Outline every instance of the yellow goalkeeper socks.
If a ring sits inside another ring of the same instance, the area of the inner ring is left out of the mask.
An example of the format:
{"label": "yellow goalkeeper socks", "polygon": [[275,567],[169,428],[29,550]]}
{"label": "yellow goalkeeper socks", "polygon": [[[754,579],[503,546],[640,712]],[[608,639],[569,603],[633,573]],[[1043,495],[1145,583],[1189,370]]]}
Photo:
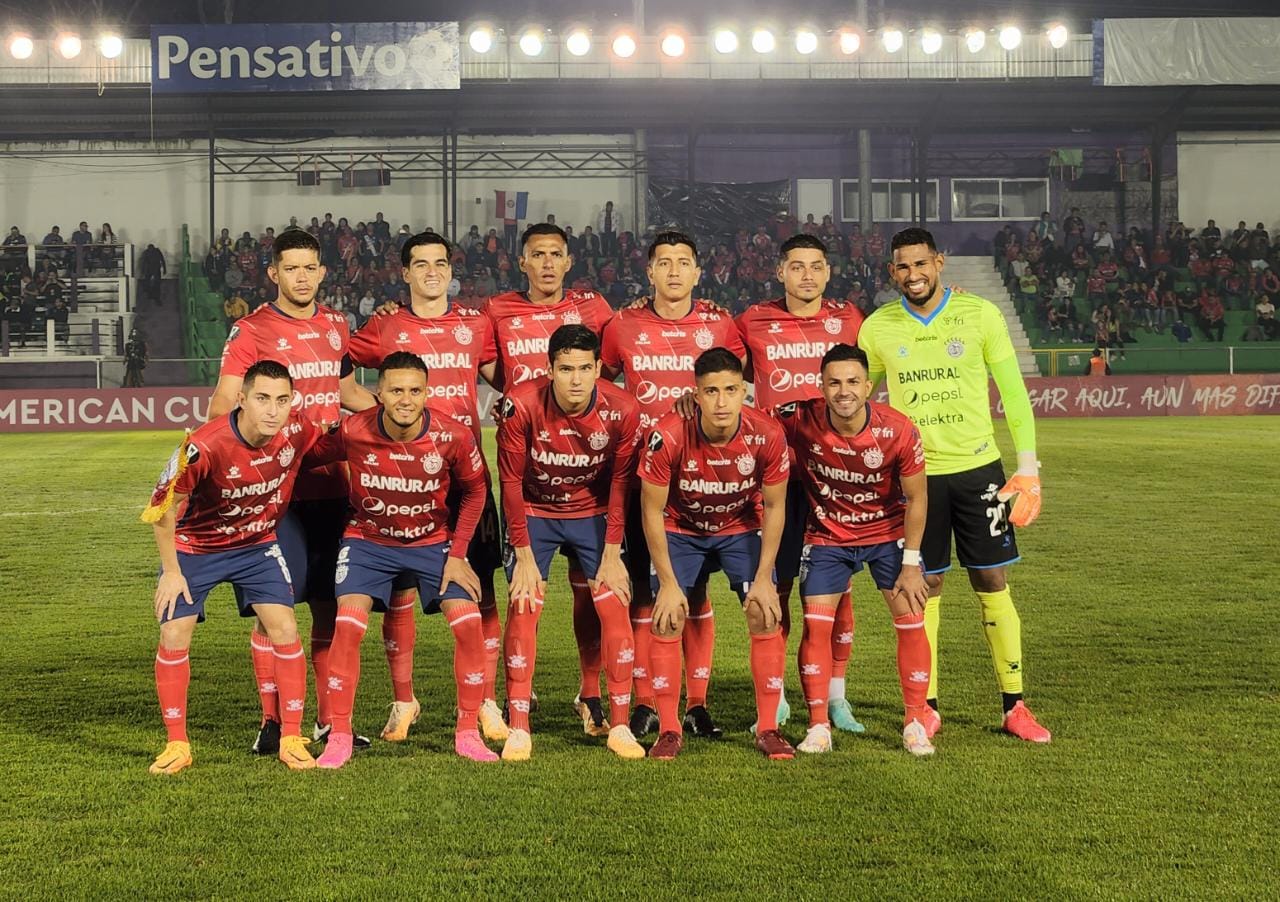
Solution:
{"label": "yellow goalkeeper socks", "polygon": [[930,678],[926,697],[934,708],[937,709],[938,651],[938,638],[940,619],[940,607],[941,595],[928,598],[924,610],[924,627],[931,651],[931,661]]}
{"label": "yellow goalkeeper socks", "polygon": [[977,592],[981,604],[984,635],[988,644],[1000,689],[1006,695],[1020,695],[1022,690],[1021,642],[1020,619],[1012,601],[1008,587],[998,592]]}

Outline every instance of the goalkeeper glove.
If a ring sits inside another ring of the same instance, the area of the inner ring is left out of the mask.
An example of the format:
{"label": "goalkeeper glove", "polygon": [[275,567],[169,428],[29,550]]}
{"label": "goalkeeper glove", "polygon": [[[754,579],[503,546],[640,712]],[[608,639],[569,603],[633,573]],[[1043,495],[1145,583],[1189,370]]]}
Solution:
{"label": "goalkeeper glove", "polygon": [[997,499],[1002,502],[1007,502],[1011,499],[1015,499],[1009,510],[1008,519],[1012,525],[1019,528],[1031,525],[1039,515],[1042,503],[1039,465],[1034,452],[1018,452],[1018,467],[1015,473],[997,494]]}

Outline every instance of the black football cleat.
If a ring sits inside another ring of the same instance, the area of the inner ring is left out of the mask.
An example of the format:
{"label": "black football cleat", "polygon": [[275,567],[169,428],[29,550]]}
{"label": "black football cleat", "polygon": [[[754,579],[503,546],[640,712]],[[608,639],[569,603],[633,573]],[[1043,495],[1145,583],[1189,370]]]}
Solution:
{"label": "black football cleat", "polygon": [[631,715],[629,725],[633,735],[638,738],[657,732],[659,725],[659,719],[655,710],[645,705],[637,705]]}
{"label": "black football cleat", "polygon": [[704,738],[719,739],[723,735],[723,731],[713,720],[706,707],[701,705],[687,709],[683,722],[683,729],[692,735]]}

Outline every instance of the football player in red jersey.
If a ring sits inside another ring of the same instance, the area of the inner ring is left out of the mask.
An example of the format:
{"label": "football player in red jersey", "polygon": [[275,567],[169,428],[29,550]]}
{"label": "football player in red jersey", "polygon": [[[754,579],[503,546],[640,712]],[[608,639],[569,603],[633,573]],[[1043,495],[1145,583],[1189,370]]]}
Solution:
{"label": "football player in red jersey", "polygon": [[195,430],[174,455],[141,519],[153,524],[162,567],[153,605],[161,627],[154,676],[169,743],[149,769],[155,774],[175,774],[193,763],[186,725],[190,668],[188,650],[197,623],[205,619],[205,597],[220,582],[232,583],[241,615],[256,617],[274,658],[272,695],[279,700],[278,756],[291,770],[315,767],[300,731],[306,690],[306,665],[293,612],[294,596],[289,569],[276,538],[276,528],[292,490],[303,456],[321,435],[319,429],[290,410],[295,388],[287,369],[275,360],[257,361],[244,372],[235,407]]}
{"label": "football player in red jersey", "polygon": [[[352,712],[360,671],[360,645],[374,601],[389,602],[393,587],[411,579],[420,595],[424,611],[441,610],[455,637],[454,671],[457,693],[456,754],[477,761],[497,761],[497,756],[484,746],[477,729],[477,712],[483,700],[484,641],[477,602],[481,583],[465,558],[484,507],[487,484],[484,463],[470,428],[427,405],[428,369],[420,357],[404,350],[387,355],[379,370],[378,394],[382,405],[347,418],[313,449],[316,462],[344,462],[350,468],[350,515],[337,561],[335,583],[340,593],[328,685],[333,707],[333,730],[317,765],[334,770],[349,761],[353,745]],[[450,496],[458,498],[457,526],[451,529]]]}
{"label": "football player in red jersey", "polygon": [[[520,238],[521,252],[517,263],[528,279],[528,292],[511,291],[488,298],[481,310],[492,323],[497,361],[496,386],[504,390],[547,374],[549,337],[562,325],[583,324],[598,336],[614,312],[599,293],[564,288],[564,280],[572,264],[566,233],[553,223],[537,223],[528,227]],[[600,680],[602,668],[601,627],[586,579],[575,558],[569,557],[569,576],[573,597],[574,630],[579,652],[581,677],[580,691],[573,704],[589,736],[607,735],[610,728],[600,704]]]}
{"label": "football player in red jersey", "polygon": [[688,420],[676,412],[663,417],[650,435],[640,462],[644,527],[653,563],[652,679],[660,717],[660,738],[650,751],[651,758],[673,759],[682,748],[682,732],[678,712],[680,672],[680,635],[688,615],[687,593],[705,573],[722,568],[742,601],[751,637],[750,661],[757,706],[756,745],[770,759],[792,758],[795,753],[777,729],[776,713],[783,684],[786,650],[773,571],[783,526],[789,459],[781,426],[767,414],[744,406],[746,391],[740,359],[724,348],[714,348],[700,355],[695,364],[697,412]]}
{"label": "football player in red jersey", "polygon": [[[268,276],[280,288],[277,301],[260,307],[233,325],[224,348],[219,378],[210,403],[210,420],[233,408],[246,370],[259,358],[277,359],[287,366],[294,381],[294,409],[315,423],[336,424],[342,407],[356,412],[376,404],[372,395],[357,384],[347,357],[348,329],[344,314],[317,303],[315,297],[325,273],[317,239],[300,229],[287,229],[275,238]],[[320,741],[328,735],[327,663],[336,609],[333,578],[337,549],[346,517],[346,477],[337,466],[301,472],[289,509],[279,526],[279,541],[293,577],[296,600],[309,603],[312,611],[311,652],[317,687],[317,721],[313,737]],[[259,623],[251,637],[253,664],[263,709],[259,732],[252,747],[259,754],[273,754],[279,743],[280,713],[274,699],[272,670],[275,660],[266,634]]]}
{"label": "football player in red jersey", "polygon": [[[648,276],[654,290],[651,301],[618,311],[601,335],[603,371],[607,379],[622,375],[624,384],[640,404],[642,429],[648,430],[673,409],[672,404],[694,388],[693,362],[702,352],[714,347],[727,348],[745,362],[746,350],[732,318],[722,308],[692,295],[700,279],[696,244],[690,236],[677,231],[658,232],[648,249]],[[633,587],[631,617],[636,646],[634,673],[636,703],[631,720],[631,730],[638,739],[658,728],[656,701],[650,684],[649,657],[653,602],[649,592],[650,562],[642,524],[637,479],[629,505],[625,549]],[[722,733],[705,707],[715,640],[714,612],[703,581],[689,591],[689,614],[682,635],[687,693],[684,729],[694,735],[716,737]]]}
{"label": "football player in red jersey", "polygon": [[[854,305],[823,298],[830,274],[824,243],[814,235],[796,234],[781,245],[777,276],[784,288],[784,298],[757,304],[735,318],[750,357],[749,377],[753,382],[757,409],[773,410],[785,403],[819,396],[817,367],[824,353],[837,343],[855,344],[863,316]],[[778,557],[778,589],[783,615],[783,635],[790,634],[789,596],[799,570],[806,505],[803,488],[794,478],[788,490],[787,522]],[[854,626],[851,599],[842,597],[837,608],[837,621],[833,636],[834,667],[831,694],[832,722],[839,728],[861,733],[862,729],[845,698],[844,677],[851,648]],[[780,700],[779,722],[785,723],[790,713],[785,697]]]}
{"label": "football player in red jersey", "polygon": [[[350,340],[350,355],[354,365],[377,369],[389,354],[404,350],[420,356],[430,371],[426,400],[427,406],[470,427],[478,446],[481,438],[476,381],[481,374],[492,383],[495,378],[495,354],[490,321],[478,311],[450,302],[447,291],[452,272],[449,241],[432,231],[410,237],[401,250],[401,263],[410,294],[410,304],[387,315],[373,316]],[[478,717],[486,739],[504,741],[508,730],[495,700],[496,673],[500,656],[501,628],[495,598],[493,573],[501,563],[501,528],[491,490],[486,490],[486,505],[467,557],[481,582],[480,609],[485,641],[484,700]],[[421,710],[413,690],[413,668],[416,628],[414,615],[416,582],[410,578],[395,588],[382,620],[383,642],[393,682],[394,700],[382,737],[389,741],[402,741]],[[447,507],[456,513],[458,505],[453,498]]]}
{"label": "football player in red jersey", "polygon": [[810,728],[798,750],[818,754],[832,750],[832,739],[827,707],[832,657],[831,636],[838,602],[848,591],[852,575],[866,566],[889,606],[898,640],[898,666],[905,707],[903,746],[914,755],[930,755],[934,750],[925,729],[931,653],[922,615],[928,594],[920,562],[920,548],[926,517],[928,490],[920,434],[909,418],[888,406],[868,402],[872,387],[863,350],[840,343],[825,354],[820,367],[822,397],[784,404],[777,412],[795,457],[808,502],[801,573],[804,625],[799,657],[801,680],[809,710]]}
{"label": "football player in red jersey", "polygon": [[508,535],[508,578],[510,597],[504,647],[510,732],[502,753],[505,760],[526,760],[531,754],[529,703],[536,656],[537,629],[552,558],[558,549],[572,549],[587,578],[601,627],[604,663],[610,706],[609,749],[622,758],[643,758],[645,753],[628,727],[634,645],[628,613],[630,586],[621,554],[626,504],[639,434],[639,410],[634,400],[619,387],[600,379],[599,339],[588,327],[574,323],[556,329],[549,341],[550,381],[526,382],[509,391],[503,399],[499,429],[499,469]]}

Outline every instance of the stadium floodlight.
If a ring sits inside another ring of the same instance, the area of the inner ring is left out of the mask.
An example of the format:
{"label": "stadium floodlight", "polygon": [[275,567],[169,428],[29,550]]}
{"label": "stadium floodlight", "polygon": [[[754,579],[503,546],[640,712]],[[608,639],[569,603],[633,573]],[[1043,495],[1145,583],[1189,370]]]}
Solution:
{"label": "stadium floodlight", "polygon": [[683,35],[676,32],[667,32],[662,38],[660,44],[661,52],[668,57],[677,58],[683,56],[686,50],[686,41]]}
{"label": "stadium floodlight", "polygon": [[632,57],[636,51],[637,47],[637,43],[633,35],[628,32],[623,32],[616,35],[613,40],[611,46],[612,51],[615,56],[622,59],[626,59]]}
{"label": "stadium floodlight", "polygon": [[986,31],[976,28],[972,28],[966,31],[964,38],[966,46],[970,53],[978,53],[982,51],[986,43]]}
{"label": "stadium floodlight", "polygon": [[881,43],[886,52],[892,54],[901,50],[904,44],[905,39],[903,31],[895,27],[889,27],[881,31]]}
{"label": "stadium floodlight", "polygon": [[9,52],[13,58],[20,60],[26,60],[32,56],[34,48],[34,43],[30,36],[24,33],[19,33],[11,36],[8,45]]}
{"label": "stadium floodlight", "polygon": [[715,31],[713,35],[713,46],[716,51],[721,54],[730,54],[736,51],[739,46],[739,39],[737,34],[731,29],[723,28]]}
{"label": "stadium floodlight", "polygon": [[570,54],[580,57],[586,55],[591,50],[591,39],[589,33],[584,29],[579,28],[570,32],[565,41],[565,45]]}
{"label": "stadium floodlight", "polygon": [[1001,47],[1007,51],[1012,51],[1018,48],[1022,41],[1022,32],[1016,25],[1005,25],[1000,28],[998,35],[998,41]]}
{"label": "stadium floodlight", "polygon": [[123,40],[118,34],[110,33],[105,33],[99,36],[98,43],[99,51],[104,58],[109,59],[114,59],[119,57],[123,51]]}
{"label": "stadium floodlight", "polygon": [[772,31],[766,28],[758,28],[753,31],[751,39],[752,49],[756,52],[762,54],[772,53],[776,47],[776,39]]}
{"label": "stadium floodlight", "polygon": [[1061,23],[1053,23],[1047,28],[1046,35],[1051,46],[1055,49],[1062,49],[1066,44],[1071,36],[1066,26]]}
{"label": "stadium floodlight", "polygon": [[470,47],[475,53],[482,54],[486,54],[492,49],[494,42],[494,31],[490,26],[484,25],[473,28],[468,37],[468,42]]}
{"label": "stadium floodlight", "polygon": [[75,58],[80,54],[82,47],[82,43],[80,37],[76,34],[72,32],[63,32],[58,35],[55,41],[55,45],[60,55],[65,59],[70,60]]}
{"label": "stadium floodlight", "polygon": [[535,57],[541,54],[544,46],[543,31],[536,29],[529,29],[522,34],[517,45],[526,56]]}
{"label": "stadium floodlight", "polygon": [[931,28],[927,28],[923,30],[921,40],[921,49],[927,55],[932,55],[937,53],[941,49],[943,41],[942,35],[937,29]]}
{"label": "stadium floodlight", "polygon": [[850,55],[857,52],[860,48],[861,44],[861,35],[856,31],[848,29],[840,31],[838,41],[839,49],[843,54]]}
{"label": "stadium floodlight", "polygon": [[808,55],[816,51],[819,41],[817,34],[813,31],[809,29],[799,29],[795,35],[795,47],[797,52],[803,55]]}

